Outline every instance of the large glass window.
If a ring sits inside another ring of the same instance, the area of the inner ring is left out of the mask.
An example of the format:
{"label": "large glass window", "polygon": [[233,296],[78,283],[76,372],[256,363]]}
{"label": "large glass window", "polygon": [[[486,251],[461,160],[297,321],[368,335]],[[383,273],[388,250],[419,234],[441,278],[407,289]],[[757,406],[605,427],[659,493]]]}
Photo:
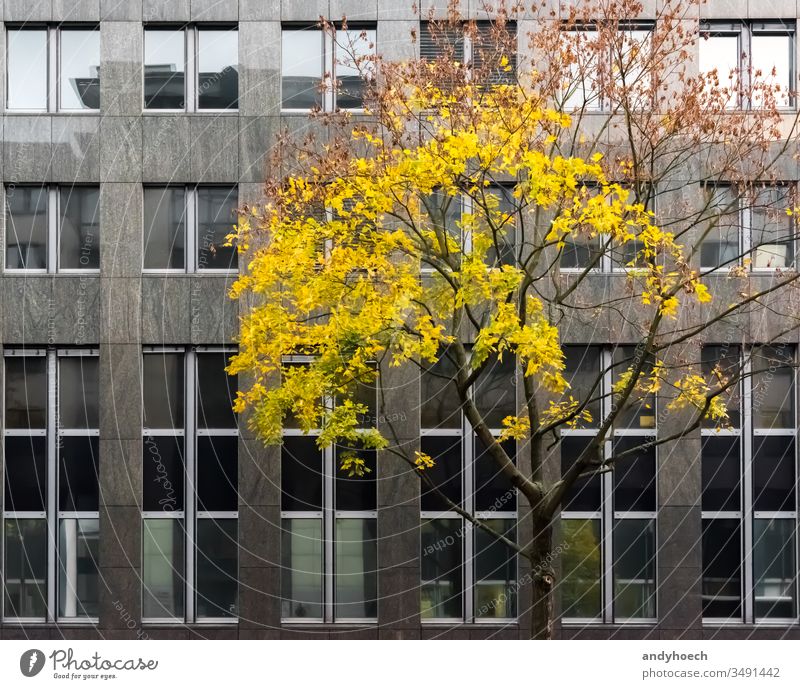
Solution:
{"label": "large glass window", "polygon": [[148,620],[194,621],[204,619],[236,619],[238,611],[238,423],[231,409],[237,388],[236,377],[229,377],[224,370],[231,352],[224,349],[200,348],[189,351],[177,349],[146,350],[143,356],[143,606],[142,617]]}
{"label": "large glass window", "polygon": [[96,350],[22,350],[6,350],[5,363],[4,455],[5,463],[4,509],[4,618],[37,621],[96,619],[99,613],[99,484],[98,480],[99,426],[98,358]]}
{"label": "large glass window", "polygon": [[58,27],[11,27],[7,31],[8,82],[7,109],[14,110],[69,111],[98,110],[100,106],[100,30],[95,27],[62,25]]}

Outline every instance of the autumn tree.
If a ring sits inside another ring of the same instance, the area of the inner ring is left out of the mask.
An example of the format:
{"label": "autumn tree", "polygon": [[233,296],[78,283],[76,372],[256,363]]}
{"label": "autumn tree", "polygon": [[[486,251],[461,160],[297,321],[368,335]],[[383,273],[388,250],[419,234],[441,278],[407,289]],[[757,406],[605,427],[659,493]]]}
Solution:
{"label": "autumn tree", "polygon": [[[666,1],[654,21],[642,22],[642,6],[633,0],[576,3],[557,16],[543,7],[525,8],[539,18],[525,34],[517,6],[486,7],[487,24],[465,21],[453,4],[447,18],[424,17],[423,58],[394,62],[375,56],[353,58],[365,80],[363,112],[312,113],[312,128],[326,137],[281,135],[262,202],[244,209],[233,239],[248,259],[232,297],[245,300],[238,352],[229,369],[248,376],[235,404],[266,443],[279,443],[288,417],[303,430],[320,429],[319,446],[341,443],[398,455],[455,511],[528,562],[533,638],[551,638],[554,618],[555,530],[564,500],[594,476],[614,472],[642,450],[674,442],[705,426],[725,427],[733,392],[743,377],[758,372],[749,362],[702,366],[692,343],[748,340],[741,321],[770,311],[772,324],[759,333],[759,344],[775,343],[797,326],[797,311],[784,308],[798,278],[793,266],[793,198],[772,192],[792,159],[796,118],[783,108],[794,100],[776,71],[699,69],[698,52],[712,34],[697,20],[703,6],[693,0]],[[481,458],[516,491],[531,536],[512,538],[462,508],[441,490],[436,457],[399,441],[389,416],[364,428],[359,388],[376,385],[383,400],[386,373],[396,366],[433,371],[486,450]],[[497,362],[510,362],[520,389],[518,409],[493,426],[470,391]],[[604,342],[625,343],[588,384],[572,385],[564,345],[585,342],[586,331]],[[654,420],[656,398],[659,426],[623,450],[609,449],[614,429],[638,410]],[[761,234],[746,245],[730,237],[731,218],[745,206],[762,220]],[[581,451],[559,461],[563,430],[593,428]],[[359,453],[344,453],[339,470],[357,476],[368,469]],[[303,367],[286,363],[296,354],[309,357]],[[465,60],[464,38],[473,48]]]}

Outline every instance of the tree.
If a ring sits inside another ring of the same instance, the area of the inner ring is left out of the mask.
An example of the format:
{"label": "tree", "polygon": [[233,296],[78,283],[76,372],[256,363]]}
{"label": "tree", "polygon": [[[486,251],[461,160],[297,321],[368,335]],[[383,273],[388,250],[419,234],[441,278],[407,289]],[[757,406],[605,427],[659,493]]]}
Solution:
{"label": "tree", "polygon": [[[262,203],[244,209],[232,239],[250,260],[231,293],[248,304],[241,323],[240,348],[228,370],[249,376],[235,403],[266,443],[278,443],[288,415],[304,430],[321,429],[318,444],[346,443],[402,456],[429,489],[480,530],[511,548],[530,564],[533,638],[551,638],[553,625],[554,531],[562,504],[582,481],[613,470],[646,449],[677,441],[703,425],[726,426],[732,392],[753,366],[702,366],[690,345],[719,338],[718,331],[769,308],[782,322],[761,335],[760,345],[777,341],[797,325],[796,310],[784,308],[798,278],[787,252],[793,240],[792,199],[764,196],[764,184],[779,180],[795,139],[795,118],[780,110],[788,96],[776,73],[697,71],[697,46],[708,38],[699,31],[696,0],[665,2],[653,25],[630,24],[643,10],[635,0],[584,2],[560,19],[537,7],[541,21],[529,36],[516,36],[512,22],[520,8],[494,7],[490,29],[462,19],[454,3],[446,20],[430,19],[425,39],[437,57],[400,62],[365,56],[353,59],[367,79],[364,113],[311,114],[325,138],[281,136]],[[436,372],[486,449],[484,460],[516,490],[532,527],[531,539],[513,539],[449,501],[434,476],[437,458],[401,444],[389,419],[364,430],[360,387],[383,384],[387,370],[406,365]],[[564,346],[575,323],[604,319],[613,324],[607,341],[631,344],[580,391],[569,382]],[[513,360],[523,403],[495,432],[469,390],[499,361]],[[657,393],[660,419],[671,417],[670,429],[619,451],[604,449],[623,416],[649,406]],[[744,202],[764,220],[756,248],[725,244],[726,223]],[[595,432],[582,450],[558,469],[561,430],[591,426]],[[358,452],[343,455],[340,470],[356,476],[368,470]],[[722,270],[701,269],[706,251],[720,258],[726,245]],[[585,558],[577,558],[578,590],[597,589],[582,574]],[[574,535],[582,553],[591,547],[591,535],[580,527]],[[462,59],[461,31],[474,47],[470,61]],[[304,366],[286,364],[297,353],[310,357]],[[750,274],[751,258],[769,273]],[[615,378],[612,390],[600,385],[607,374]],[[509,440],[517,443],[517,459],[507,449]]]}

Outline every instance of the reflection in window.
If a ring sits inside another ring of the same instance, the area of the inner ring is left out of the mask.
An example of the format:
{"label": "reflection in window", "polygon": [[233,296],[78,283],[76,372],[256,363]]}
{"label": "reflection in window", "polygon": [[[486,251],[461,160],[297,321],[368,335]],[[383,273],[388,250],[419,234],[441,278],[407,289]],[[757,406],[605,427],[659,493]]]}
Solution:
{"label": "reflection in window", "polygon": [[655,618],[655,520],[621,519],[616,521],[614,528],[614,549],[615,619],[631,619],[635,618],[650,619]]}
{"label": "reflection in window", "polygon": [[282,108],[305,110],[322,107],[322,95],[321,84],[323,76],[323,41],[324,33],[319,29],[283,29],[282,35],[281,85],[282,89]]}
{"label": "reflection in window", "polygon": [[760,187],[756,192],[750,208],[752,260],[753,269],[775,269],[786,268],[794,264],[794,227],[793,218],[785,212],[793,206],[792,194],[788,186]]}
{"label": "reflection in window", "polygon": [[47,606],[47,524],[45,519],[24,519],[6,518],[4,522],[4,604],[3,609],[5,618],[45,618]]}
{"label": "reflection in window", "polygon": [[706,90],[709,97],[713,97],[713,102],[718,103],[728,108],[736,108],[739,104],[740,76],[740,66],[739,61],[741,52],[739,44],[739,33],[726,33],[722,30],[703,32],[699,44],[699,70],[706,82]]}
{"label": "reflection in window", "polygon": [[99,233],[99,187],[86,187],[74,186],[60,188],[59,268],[71,270],[84,269],[99,269],[100,238]]}
{"label": "reflection in window", "polygon": [[376,31],[372,29],[340,29],[335,32],[335,44],[334,48],[336,56],[335,70],[337,79],[336,100],[336,107],[343,109],[359,109],[363,107],[364,95],[366,87],[366,79],[370,78],[374,70],[374,64],[367,59],[375,52]]}
{"label": "reflection in window", "polygon": [[238,105],[238,31],[234,29],[198,29],[198,75],[197,96],[199,109],[236,109]]}
{"label": "reflection in window", "polygon": [[377,618],[377,523],[376,519],[341,518],[336,520],[336,558],[335,571],[336,583],[335,590],[337,619]]}
{"label": "reflection in window", "polygon": [[146,109],[162,109],[183,110],[185,103],[185,54],[184,33],[182,29],[151,29],[144,30],[144,105]]}
{"label": "reflection in window", "polygon": [[227,241],[226,237],[232,232],[236,219],[235,212],[238,201],[236,188],[224,187],[197,187],[197,207],[198,221],[197,236],[198,258],[197,270],[209,269],[220,270],[236,270],[238,253],[234,246],[225,246]]}
{"label": "reflection in window", "polygon": [[184,614],[184,533],[181,521],[174,519],[145,519],[143,532],[142,617],[154,619],[169,619],[182,618]]}
{"label": "reflection in window", "polygon": [[740,255],[740,221],[738,201],[738,196],[735,189],[731,185],[717,186],[706,185],[704,189],[706,214],[708,218],[707,228],[704,228],[704,233],[700,249],[700,263],[702,267],[709,268],[728,267],[737,263]]}
{"label": "reflection in window", "polygon": [[99,519],[84,519],[68,518],[61,520],[59,536],[59,616],[63,618],[90,617],[99,617],[98,571],[99,567]]}
{"label": "reflection in window", "polygon": [[564,548],[561,560],[562,573],[559,587],[561,595],[562,614],[565,619],[595,619],[601,617],[602,607],[601,576],[602,556],[600,537],[600,519],[562,519],[561,524],[564,544],[570,546]]}
{"label": "reflection in window", "polygon": [[318,519],[297,519],[282,519],[282,618],[315,619],[323,619],[322,590],[323,573],[322,560],[322,521]]}
{"label": "reflection in window", "polygon": [[62,110],[100,109],[100,91],[99,87],[100,71],[100,30],[74,29],[61,29],[60,34],[60,79],[60,105]]}
{"label": "reflection in window", "polygon": [[34,187],[19,186],[6,188],[6,269],[47,269],[48,204],[48,194],[47,187]]}
{"label": "reflection in window", "polygon": [[47,109],[48,87],[48,68],[47,29],[9,29],[7,34],[8,46],[7,82],[8,86],[8,109],[35,110],[43,110]]}
{"label": "reflection in window", "polygon": [[144,228],[145,234],[144,269],[185,269],[186,201],[186,190],[182,187],[173,187],[157,188],[145,187],[144,192]]}
{"label": "reflection in window", "polygon": [[797,615],[797,597],[796,532],[795,519],[754,519],[753,531],[754,593],[755,605],[754,614],[756,619],[794,619]]}
{"label": "reflection in window", "polygon": [[237,616],[238,578],[237,519],[228,519],[201,518],[197,523],[197,614],[198,618],[224,618]]}
{"label": "reflection in window", "polygon": [[462,618],[462,561],[463,563],[461,520],[452,519],[423,520],[421,530],[421,615],[423,619]]}
{"label": "reflection in window", "polygon": [[[474,562],[475,572],[474,606],[476,618],[514,619],[517,614],[517,566],[516,553],[492,535],[474,526],[475,532],[475,558]],[[486,522],[492,529],[516,542],[516,529],[514,520],[493,519]]]}

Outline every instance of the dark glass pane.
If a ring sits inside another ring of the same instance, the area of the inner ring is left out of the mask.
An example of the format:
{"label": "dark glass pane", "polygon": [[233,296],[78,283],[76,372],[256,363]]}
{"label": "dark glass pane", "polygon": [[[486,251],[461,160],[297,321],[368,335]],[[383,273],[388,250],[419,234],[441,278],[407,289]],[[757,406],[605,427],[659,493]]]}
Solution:
{"label": "dark glass pane", "polygon": [[[356,384],[355,395],[354,402],[365,405],[368,410],[365,414],[359,414],[359,427],[376,427],[378,423],[378,415],[377,411],[378,407],[377,398],[377,381],[373,382],[365,383],[360,382]],[[386,419],[387,423],[392,421],[391,415]]]}
{"label": "dark glass pane", "polygon": [[46,402],[47,398],[46,357],[5,357],[5,429],[24,429],[29,428],[44,429],[46,425]]}
{"label": "dark glass pane", "polygon": [[80,269],[99,269],[100,238],[99,209],[99,187],[76,187],[60,188],[60,227],[59,268],[71,270]]}
{"label": "dark glass pane", "polygon": [[184,357],[182,353],[149,353],[144,355],[143,362],[144,428],[184,428]]}
{"label": "dark glass pane", "polygon": [[59,457],[59,509],[63,511],[76,511],[93,512],[98,510],[99,496],[98,464],[99,458],[99,436],[62,436],[60,440]]}
{"label": "dark glass pane", "polygon": [[740,523],[738,519],[703,520],[702,547],[703,569],[702,591],[703,617],[710,618],[742,619],[741,599],[741,569],[742,565],[740,531]]}
{"label": "dark glass pane", "polygon": [[323,594],[322,543],[322,521],[318,519],[282,519],[282,599],[281,614],[283,618],[297,618],[313,620],[320,620],[323,616],[322,598]]}
{"label": "dark glass pane", "polygon": [[197,440],[197,495],[199,511],[236,511],[238,507],[238,436],[199,436]]}
{"label": "dark glass pane", "polygon": [[[702,372],[709,386],[713,390],[722,388],[731,385],[719,396],[725,403],[728,412],[730,425],[736,428],[740,427],[740,415],[741,403],[740,384],[739,380],[742,374],[741,367],[741,352],[738,346],[722,345],[718,346],[703,346],[702,351]],[[713,427],[717,424],[712,419],[705,419],[702,424],[707,427]]]}
{"label": "dark glass pane", "polygon": [[[374,450],[355,449],[336,446],[335,472],[336,509],[341,511],[370,510],[375,510],[377,497],[376,454]],[[348,476],[349,472],[344,472],[340,468],[344,453],[354,453],[364,460],[365,467],[370,470],[362,476]]]}
{"label": "dark glass pane", "polygon": [[6,269],[45,269],[47,265],[47,249],[48,221],[47,216],[48,192],[47,187],[6,186]]}
{"label": "dark glass pane", "polygon": [[796,530],[795,519],[754,519],[753,528],[753,539],[754,597],[755,601],[754,610],[756,620],[765,619],[794,619],[797,615],[797,581],[798,573],[796,561]]}
{"label": "dark glass pane", "polygon": [[702,509],[710,511],[740,511],[741,462],[740,457],[740,441],[739,437],[721,436],[705,436],[702,442]]}
{"label": "dark glass pane", "polygon": [[198,33],[198,109],[236,109],[238,105],[238,31],[234,29],[201,29]]}
{"label": "dark glass pane", "polygon": [[492,428],[502,428],[502,420],[508,416],[516,416],[516,381],[515,358],[507,352],[502,361],[496,360],[492,354],[486,368],[479,376],[475,384],[474,395],[476,405],[485,422]]}
{"label": "dark glass pane", "polygon": [[377,521],[373,519],[347,519],[336,519],[335,606],[336,619],[369,619],[377,617]]}
{"label": "dark glass pane", "polygon": [[99,616],[99,519],[76,519],[68,518],[60,520],[58,553],[59,557],[59,616],[67,618],[94,617]]}
{"label": "dark glass pane", "polygon": [[460,519],[441,519],[421,522],[421,618],[462,618],[463,564],[463,527]]}
{"label": "dark glass pane", "polygon": [[7,69],[8,109],[37,110],[47,109],[48,85],[48,54],[46,29],[22,29],[10,28],[7,33],[8,46],[7,51],[8,64]]}
{"label": "dark glass pane", "polygon": [[580,421],[580,427],[598,427],[601,419],[601,397],[602,393],[601,380],[601,351],[600,347],[575,345],[562,347],[565,357],[565,366],[564,375],[570,387],[565,394],[565,398],[572,397],[581,404],[586,403],[586,408],[592,417],[592,422]]}
{"label": "dark glass pane", "polygon": [[60,427],[64,429],[95,429],[99,427],[99,358],[95,356],[91,357],[60,357],[59,362],[60,368],[59,391],[59,405]]}
{"label": "dark glass pane", "polygon": [[185,269],[186,195],[183,187],[147,188],[143,190],[145,240],[144,245],[144,269]]}
{"label": "dark glass pane", "polygon": [[282,109],[310,109],[322,106],[322,94],[319,88],[323,77],[323,32],[319,30],[291,30],[283,29],[282,34],[282,52],[281,67]]}
{"label": "dark glass pane", "polygon": [[795,511],[796,507],[795,443],[793,437],[785,436],[754,436],[753,441],[753,509],[760,511]]}
{"label": "dark glass pane", "polygon": [[793,218],[787,214],[786,210],[794,206],[789,186],[761,187],[755,195],[751,209],[751,229],[752,267],[756,269],[784,269],[794,264]]}
{"label": "dark glass pane", "polygon": [[197,353],[197,380],[198,390],[197,394],[198,424],[200,428],[237,428],[237,418],[232,408],[237,389],[237,376],[229,376],[225,370],[230,354],[226,353]]}
{"label": "dark glass pane", "polygon": [[7,519],[5,520],[4,559],[4,602],[3,613],[5,618],[45,618],[47,603],[47,523],[45,519]]}
{"label": "dark glass pane", "polygon": [[461,428],[462,421],[460,400],[454,382],[456,371],[455,363],[446,353],[442,353],[436,363],[432,365],[425,363],[421,376],[421,428],[447,428],[454,429]]}
{"label": "dark glass pane", "polygon": [[614,620],[636,618],[655,618],[656,589],[655,524],[653,520],[621,519],[615,521],[613,534],[614,552]]}
{"label": "dark glass pane", "polygon": [[237,617],[238,586],[237,519],[213,519],[203,518],[197,520],[197,581],[196,585],[197,601],[197,618],[206,618]]}
{"label": "dark glass pane", "polygon": [[183,29],[147,29],[144,38],[144,103],[146,109],[170,109],[183,110],[185,106],[185,79],[184,70],[185,58],[184,35]]}
{"label": "dark glass pane", "polygon": [[764,347],[753,349],[751,364],[752,372],[752,398],[753,428],[766,429],[780,428],[787,429],[795,427],[794,392],[793,348],[788,346]]}
{"label": "dark glass pane", "polygon": [[700,264],[705,268],[729,267],[739,262],[740,253],[739,240],[740,230],[739,209],[736,190],[730,186],[713,186],[709,185],[704,188],[705,197],[705,206],[704,215],[707,220],[703,228],[704,234],[700,248]]}
{"label": "dark glass pane", "polygon": [[281,475],[282,511],[318,511],[322,509],[322,475],[323,469],[322,454],[316,445],[316,438],[307,436],[284,437],[281,456]]}
{"label": "dark glass pane", "polygon": [[[653,429],[656,422],[655,395],[641,392],[634,389],[628,398],[624,407],[620,409],[615,419],[615,427],[622,429],[628,428]],[[615,348],[613,357],[614,361],[613,377],[615,384],[624,373],[632,368],[641,369],[637,380],[638,384],[645,385],[652,371],[652,362],[646,361],[642,363],[645,354],[641,348],[632,346],[623,346]]]}
{"label": "dark glass pane", "polygon": [[146,619],[151,618],[176,618],[180,619],[184,617],[184,594],[186,581],[184,564],[185,560],[185,535],[181,519],[145,519],[143,523],[142,602],[142,617]]}
{"label": "dark glass pane", "polygon": [[486,213],[480,201],[474,202],[481,206],[477,219],[481,224],[481,229],[492,242],[485,259],[488,265],[516,265],[516,229],[517,217],[515,212],[519,204],[513,197],[513,188],[502,186],[493,186],[483,192],[486,197],[490,196],[498,199],[497,211],[508,217],[506,221],[495,222],[494,227],[490,227],[486,221]]}
{"label": "dark glass pane", "polygon": [[100,105],[100,29],[70,29],[62,28],[60,32],[60,76],[61,80],[60,101],[61,108],[70,110],[99,109]]}
{"label": "dark glass pane", "polygon": [[560,267],[563,269],[572,269],[587,268],[592,264],[595,268],[599,268],[599,263],[591,263],[597,259],[601,251],[601,247],[599,238],[585,238],[580,237],[572,240],[567,240],[561,251],[560,258]]}
{"label": "dark glass pane", "polygon": [[[517,614],[517,563],[515,551],[490,534],[477,527],[473,527],[475,535],[475,595],[474,606],[476,618],[488,619],[495,618],[514,618]],[[517,540],[514,520],[487,520],[487,525],[513,542]]]}
{"label": "dark glass pane", "polygon": [[[600,510],[601,504],[601,478],[599,474],[579,477],[575,484],[565,494],[562,504],[562,511],[596,512]],[[562,475],[572,466],[591,441],[592,437],[568,435],[561,438],[561,459]]]}
{"label": "dark glass pane", "polygon": [[238,203],[238,196],[236,188],[210,187],[197,187],[198,233],[197,241],[198,259],[197,264],[198,270],[208,269],[237,270],[238,259],[236,247],[225,247],[227,235],[233,232],[233,227],[237,220],[235,211]]}
{"label": "dark glass pane", "polygon": [[162,511],[167,512],[182,511],[184,507],[185,468],[183,450],[183,438],[170,436],[146,436],[144,440],[143,463],[143,511]]}
{"label": "dark glass pane", "polygon": [[9,511],[24,511],[41,512],[46,511],[47,480],[46,441],[45,436],[5,436],[5,491],[4,510]]}
{"label": "dark glass pane", "polygon": [[336,100],[337,107],[344,109],[362,109],[366,86],[365,79],[370,79],[374,69],[374,63],[366,59],[375,53],[376,30],[352,28],[350,29],[338,29],[335,34],[335,51],[337,87]]}
{"label": "dark glass pane", "polygon": [[[516,493],[510,481],[502,472],[481,441],[475,436],[475,459],[474,463],[475,489],[474,501],[475,509],[479,511],[514,511],[516,507]],[[516,442],[512,440],[502,443],[501,445],[512,462],[516,462]]]}
{"label": "dark glass pane", "polygon": [[[656,511],[656,471],[655,448],[649,448],[635,452],[615,460],[614,472],[614,511]],[[638,437],[622,437],[615,442],[614,450],[615,456],[623,452],[639,447],[648,438]]]}
{"label": "dark glass pane", "polygon": [[[432,468],[426,469],[425,473],[436,488],[453,502],[460,505],[462,500],[462,441],[460,437],[446,437],[425,436],[421,437],[421,451],[429,455],[436,462]],[[422,511],[447,511],[451,509],[446,500],[428,486],[427,482],[423,481],[422,485],[421,506]]]}
{"label": "dark glass pane", "polygon": [[558,587],[561,592],[562,616],[566,618],[593,619],[599,618],[602,610],[601,591],[601,572],[602,564],[600,520],[562,519],[561,526],[565,547],[562,556],[562,578]]}

